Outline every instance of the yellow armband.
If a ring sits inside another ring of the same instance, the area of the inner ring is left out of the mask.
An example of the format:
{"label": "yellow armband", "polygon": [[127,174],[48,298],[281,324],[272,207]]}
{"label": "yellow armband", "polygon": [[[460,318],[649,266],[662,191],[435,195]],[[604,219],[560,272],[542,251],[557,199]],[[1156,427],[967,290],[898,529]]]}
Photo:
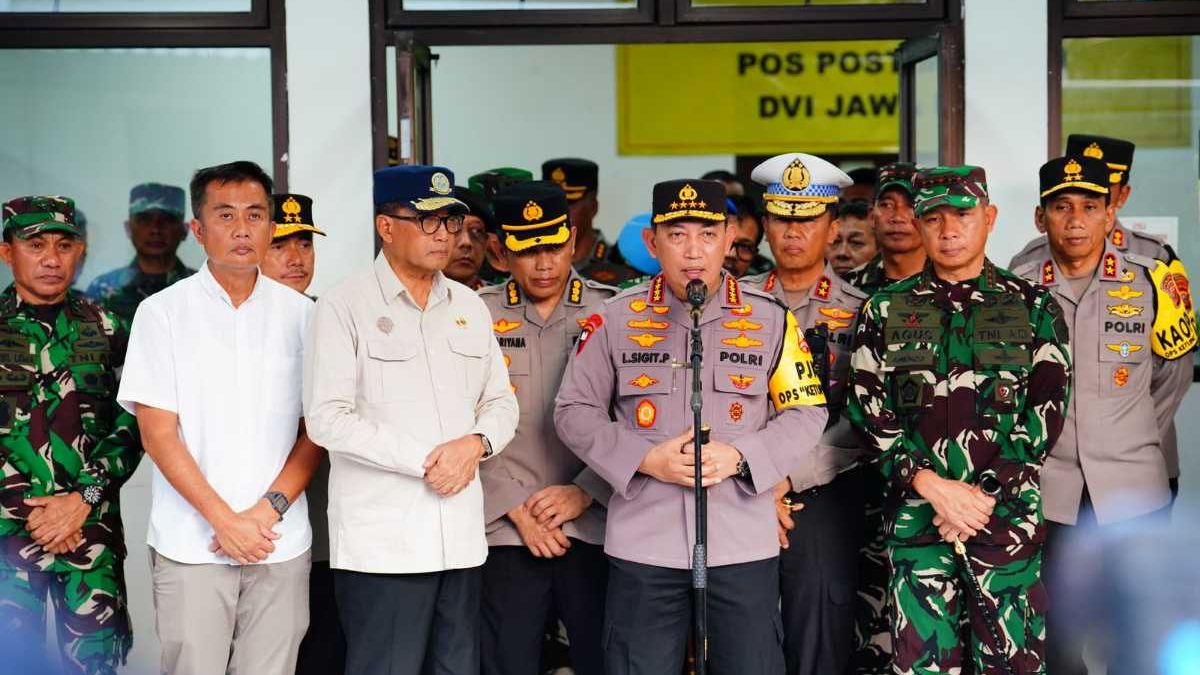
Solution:
{"label": "yellow armband", "polygon": [[769,380],[769,392],[776,411],[780,411],[797,406],[823,405],[827,402],[819,379],[814,369],[811,351],[801,335],[793,314],[789,310],[786,314],[786,324],[783,348],[777,365]]}
{"label": "yellow armband", "polygon": [[1188,277],[1182,262],[1176,258],[1169,265],[1159,260],[1150,274],[1156,293],[1156,311],[1151,336],[1152,352],[1163,358],[1170,360],[1178,359],[1191,351],[1197,345],[1197,329]]}

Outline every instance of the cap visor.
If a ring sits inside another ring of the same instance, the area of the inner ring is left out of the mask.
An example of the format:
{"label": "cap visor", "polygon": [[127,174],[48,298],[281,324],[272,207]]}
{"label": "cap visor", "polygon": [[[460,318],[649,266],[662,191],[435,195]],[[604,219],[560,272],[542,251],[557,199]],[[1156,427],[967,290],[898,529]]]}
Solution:
{"label": "cap visor", "polygon": [[1100,195],[1109,195],[1109,188],[1085,181],[1073,181],[1063,183],[1043,191],[1040,196],[1044,198],[1056,193],[1066,190],[1079,191],[1092,193]]}
{"label": "cap visor", "polygon": [[307,231],[326,236],[324,232],[315,226],[306,224],[290,224],[282,226],[276,226],[272,239],[277,239],[292,235],[298,232]]}
{"label": "cap visor", "polygon": [[971,209],[979,204],[979,198],[971,196],[961,195],[941,195],[931,198],[918,201],[914,208],[915,215],[920,216],[932,210],[942,206],[949,206],[953,208]]}
{"label": "cap visor", "polygon": [[455,208],[460,209],[464,212],[469,212],[469,208],[464,202],[452,197],[433,197],[410,201],[412,207],[418,211],[427,212],[431,212],[449,208]]}
{"label": "cap visor", "polygon": [[17,238],[24,239],[41,234],[52,232],[56,232],[73,235],[78,237],[82,237],[82,230],[76,226],[62,223],[55,221],[46,221],[48,222],[39,223],[18,228],[9,228]]}
{"label": "cap visor", "polygon": [[914,193],[913,187],[910,182],[899,180],[894,180],[882,183],[877,188],[875,193],[877,199],[887,191],[893,189],[900,189],[907,193],[911,199]]}

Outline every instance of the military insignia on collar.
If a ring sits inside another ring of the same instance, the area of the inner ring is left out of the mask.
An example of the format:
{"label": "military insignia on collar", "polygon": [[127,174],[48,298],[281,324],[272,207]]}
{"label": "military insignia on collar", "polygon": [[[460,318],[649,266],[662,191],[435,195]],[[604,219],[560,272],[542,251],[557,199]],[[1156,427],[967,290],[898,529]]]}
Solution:
{"label": "military insignia on collar", "polygon": [[653,279],[648,292],[647,304],[652,305],[662,305],[665,301],[665,278],[660,274]]}
{"label": "military insignia on collar", "polygon": [[756,339],[747,337],[745,333],[743,332],[734,338],[726,338],[721,340],[722,344],[738,348],[745,348],[763,346],[763,341]]}
{"label": "military insignia on collar", "polygon": [[649,399],[644,399],[638,403],[635,411],[637,424],[642,428],[651,428],[656,421],[657,411],[653,403]]}
{"label": "military insignia on collar", "polygon": [[754,331],[762,329],[762,324],[756,323],[743,318],[740,318],[735,321],[727,321],[722,323],[723,328],[741,331]]}
{"label": "military insignia on collar", "polygon": [[1106,291],[1106,294],[1110,297],[1122,300],[1127,300],[1142,297],[1144,292],[1132,290],[1129,285],[1122,285],[1119,289]]}
{"label": "military insignia on collar", "polygon": [[518,286],[516,282],[511,279],[506,285],[505,292],[506,290],[506,304],[509,306],[514,306],[520,304],[520,294]]}
{"label": "military insignia on collar", "polygon": [[738,374],[729,374],[729,379],[734,387],[739,390],[745,390],[757,379],[753,376],[749,376]]}
{"label": "military insignia on collar", "polygon": [[832,284],[828,277],[822,276],[817,283],[814,290],[814,294],[817,298],[825,300],[829,298]]}
{"label": "military insignia on collar", "polygon": [[576,278],[571,281],[568,300],[570,303],[577,304],[582,301],[583,283],[580,279]]}
{"label": "military insignia on collar", "polygon": [[492,324],[494,332],[498,334],[504,334],[513,331],[522,325],[522,321],[512,321],[502,318]]}
{"label": "military insignia on collar", "polygon": [[651,318],[647,317],[647,318],[636,320],[630,320],[626,323],[629,328],[640,329],[644,330],[649,329],[661,330],[669,327],[669,323],[665,321],[655,321]]}
{"label": "military insignia on collar", "polygon": [[643,372],[636,378],[630,381],[629,384],[636,387],[644,389],[658,383],[660,381]]}
{"label": "military insignia on collar", "polygon": [[1130,318],[1135,316],[1139,316],[1144,312],[1144,308],[1126,303],[1115,305],[1107,305],[1106,310],[1109,314],[1124,318]]}
{"label": "military insignia on collar", "polygon": [[440,195],[449,195],[451,192],[451,186],[448,176],[441,172],[435,172],[431,177],[431,191]]}
{"label": "military insignia on collar", "polygon": [[462,316],[460,316],[455,319],[455,323],[458,328],[462,329],[466,329],[468,326],[468,322],[466,318]]}
{"label": "military insignia on collar", "polygon": [[736,401],[730,404],[728,415],[731,421],[736,423],[740,421],[744,414],[744,409],[741,403]]}
{"label": "military insignia on collar", "polygon": [[738,280],[731,275],[726,275],[726,304],[730,306],[741,306],[740,286]]}
{"label": "military insignia on collar", "polygon": [[379,330],[385,334],[390,334],[394,326],[394,321],[390,318],[385,316],[377,319],[376,325]]}
{"label": "military insignia on collar", "polygon": [[1044,286],[1055,282],[1055,274],[1052,260],[1046,260],[1042,267],[1042,275],[1041,282]]}
{"label": "military insignia on collar", "polygon": [[1129,376],[1129,369],[1125,366],[1119,366],[1113,371],[1113,375],[1112,377],[1114,385],[1119,388],[1123,388],[1128,384]]}
{"label": "military insignia on collar", "polygon": [[1117,261],[1115,253],[1109,252],[1104,257],[1102,267],[1102,274],[1103,278],[1113,280],[1117,279]]}
{"label": "military insignia on collar", "polygon": [[799,158],[795,158],[787,167],[784,171],[782,177],[782,183],[785,188],[792,191],[801,191],[808,187],[811,181],[811,175],[808,169]]}
{"label": "military insignia on collar", "polygon": [[1122,228],[1118,227],[1115,227],[1111,236],[1111,241],[1113,245],[1119,248],[1124,248],[1126,244],[1125,238],[1125,234]]}
{"label": "military insignia on collar", "polygon": [[746,317],[751,316],[753,312],[753,307],[749,304],[743,304],[742,306],[733,308],[730,310],[733,315],[741,317]]}
{"label": "military insignia on collar", "polygon": [[1105,345],[1108,350],[1118,353],[1123,357],[1127,357],[1131,354],[1141,351],[1143,347],[1140,345],[1131,344],[1127,341],[1123,341],[1120,343],[1106,343]]}
{"label": "military insignia on collar", "polygon": [[766,292],[772,292],[777,282],[778,276],[776,271],[772,270],[768,275],[765,281],[763,289]]}
{"label": "military insignia on collar", "polygon": [[665,336],[654,335],[647,333],[643,333],[638,335],[628,335],[627,338],[640,346],[644,348],[649,348],[666,339]]}

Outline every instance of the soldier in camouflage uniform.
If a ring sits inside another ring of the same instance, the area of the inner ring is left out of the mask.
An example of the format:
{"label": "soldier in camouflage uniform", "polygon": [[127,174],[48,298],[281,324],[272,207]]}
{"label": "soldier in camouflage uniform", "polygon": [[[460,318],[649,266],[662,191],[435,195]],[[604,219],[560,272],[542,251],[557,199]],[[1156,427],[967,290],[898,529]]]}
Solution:
{"label": "soldier in camouflage uniform", "polygon": [[[895,673],[1004,673],[1003,659],[1021,674],[1043,673],[1044,592],[1041,580],[1041,545],[1045,536],[1039,481],[1041,463],[1063,428],[1070,378],[1068,335],[1061,309],[1048,291],[993,265],[983,254],[997,211],[988,203],[985,174],[979,167],[937,167],[916,174],[916,215],[930,262],[924,272],[879,291],[865,304],[854,344],[848,415],[867,435],[888,484],[886,511],[893,609],[893,668]],[[986,611],[977,604],[963,577],[972,574],[982,588]],[[967,543],[968,569],[962,569],[950,543],[957,540]],[[992,640],[991,628],[999,634],[1001,645]]]}
{"label": "soldier in camouflage uniform", "polygon": [[862,526],[864,470],[858,467],[861,443],[842,414],[854,320],[867,296],[837,276],[825,258],[826,248],[839,230],[836,206],[839,191],[853,183],[848,175],[822,158],[802,153],[789,153],[768,159],[753,170],[751,179],[766,188],[763,226],[777,267],[768,273],[741,279],[743,285],[765,291],[790,309],[800,329],[808,334],[824,325],[826,349],[818,350],[810,336],[815,360],[823,354],[829,366],[824,382],[830,421],[809,462],[793,472],[775,488],[781,530],[780,587],[787,675],[844,674],[854,647],[855,597]]}
{"label": "soldier in camouflage uniform", "polygon": [[[1132,193],[1132,187],[1129,183],[1135,148],[1135,144],[1126,140],[1094,135],[1073,134],[1068,137],[1065,157],[1096,159],[1103,162],[1108,170],[1105,184],[1109,187],[1110,202],[1115,212],[1120,212]],[[1169,262],[1178,257],[1172,248],[1158,237],[1123,226],[1117,217],[1107,238],[1117,252],[1134,254],[1145,258]],[[1162,435],[1161,448],[1167,467],[1172,498],[1178,495],[1180,467],[1176,426],[1172,417]],[[1011,260],[1009,268],[1015,271],[1026,264],[1044,262],[1049,256],[1049,244],[1042,224],[1038,222],[1037,227],[1044,234],[1034,239]]]}
{"label": "soldier in camouflage uniform", "polygon": [[142,454],[134,417],[114,404],[115,370],[122,367],[128,327],[120,318],[67,289],[83,249],[72,200],[62,197],[24,197],[8,201],[3,208],[3,242],[0,254],[12,269],[15,282],[0,295],[0,625],[22,644],[38,649],[44,641],[47,597],[54,607],[61,658],[68,673],[115,673],[133,644],[123,577],[124,540],[118,500],[120,487],[136,468]]}
{"label": "soldier in camouflage uniform", "polygon": [[[865,475],[864,538],[860,552],[855,632],[856,649],[851,659],[850,672],[856,675],[887,675],[891,674],[891,626],[887,587],[889,577],[884,516],[884,496],[886,485],[880,472],[872,471]],[[926,257],[913,212],[913,192],[912,178],[917,168],[912,163],[895,163],[881,167],[878,171],[872,208],[876,239],[880,252],[875,258],[845,275],[845,280],[859,289],[869,297],[886,286],[918,272],[925,266]]]}
{"label": "soldier in camouflage uniform", "polygon": [[186,237],[184,189],[178,187],[154,183],[145,183],[133,187],[130,194],[130,214],[126,227],[136,253],[135,259],[127,266],[112,270],[97,277],[89,286],[86,292],[88,297],[115,312],[126,321],[131,321],[141,300],[196,272],[186,267],[176,255],[178,247]]}

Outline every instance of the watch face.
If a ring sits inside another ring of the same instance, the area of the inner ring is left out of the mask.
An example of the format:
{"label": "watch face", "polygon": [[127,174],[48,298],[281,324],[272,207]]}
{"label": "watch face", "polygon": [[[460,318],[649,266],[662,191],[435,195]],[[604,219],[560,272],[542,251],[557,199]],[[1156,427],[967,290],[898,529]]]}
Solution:
{"label": "watch face", "polygon": [[83,501],[90,506],[96,506],[102,501],[103,495],[102,489],[96,485],[89,485],[84,488],[81,494]]}

